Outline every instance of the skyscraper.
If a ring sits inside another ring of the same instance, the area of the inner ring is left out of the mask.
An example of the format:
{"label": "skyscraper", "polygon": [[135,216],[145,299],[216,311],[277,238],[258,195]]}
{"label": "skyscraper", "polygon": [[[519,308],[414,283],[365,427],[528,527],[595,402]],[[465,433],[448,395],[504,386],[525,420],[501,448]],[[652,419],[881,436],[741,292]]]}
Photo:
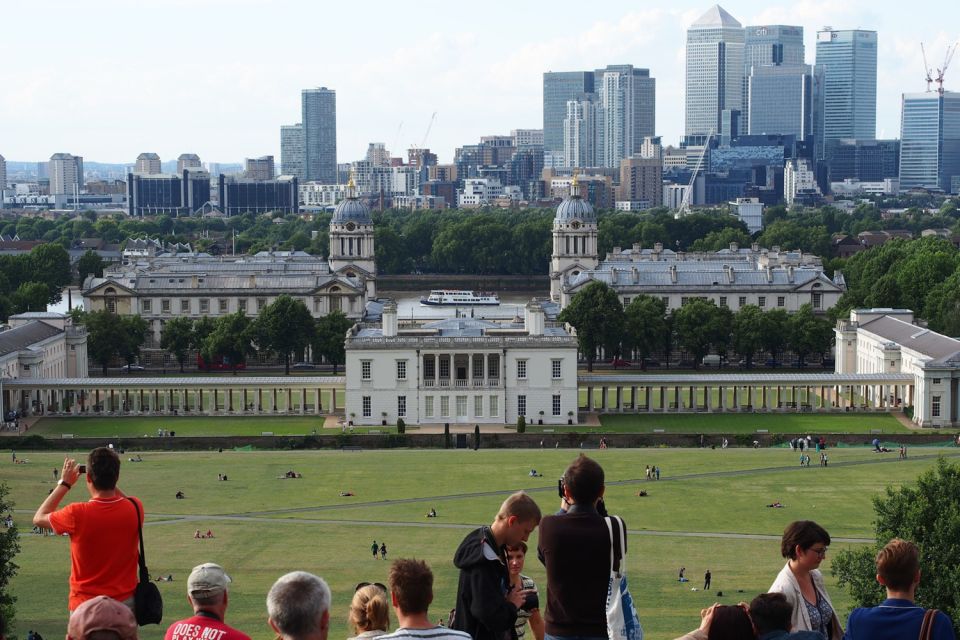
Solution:
{"label": "skyscraper", "polygon": [[799,141],[812,134],[812,111],[813,81],[809,65],[781,65],[765,64],[752,66],[748,80],[748,88],[746,132],[751,135],[766,134],[785,134],[794,135]]}
{"label": "skyscraper", "polygon": [[305,182],[304,160],[304,137],[302,123],[281,126],[281,174],[285,176],[296,176],[300,182]]}
{"label": "skyscraper", "polygon": [[161,160],[158,154],[147,152],[139,154],[136,161],[135,170],[136,173],[153,175],[154,174],[161,174]]}
{"label": "skyscraper", "polygon": [[[6,163],[4,157],[0,154],[0,196],[2,196],[2,192],[6,187],[6,180],[7,176],[6,167]],[[1,202],[0,206],[2,206]]]}
{"label": "skyscraper", "polygon": [[245,158],[245,176],[246,180],[261,181],[273,180],[275,176],[274,156],[270,155],[266,155],[258,158]]}
{"label": "skyscraper", "polygon": [[823,72],[822,118],[822,140],[818,140],[818,147],[828,140],[841,138],[872,139],[876,137],[877,49],[877,35],[876,31],[854,30],[836,30],[826,27],[817,33],[816,50],[816,66]]}
{"label": "skyscraper", "polygon": [[84,183],[83,158],[79,156],[74,156],[68,153],[54,153],[48,163],[49,189],[51,195],[66,194],[73,194],[82,190]]}
{"label": "skyscraper", "polygon": [[177,171],[177,175],[182,175],[183,171],[186,169],[202,168],[202,164],[198,155],[190,153],[185,153],[178,156]]}
{"label": "skyscraper", "polygon": [[805,48],[803,40],[803,28],[799,26],[779,25],[755,25],[745,27],[744,64],[744,84],[742,117],[744,123],[741,130],[748,130],[749,113],[748,84],[752,68],[756,66],[769,65],[781,65],[785,66],[805,64]]}
{"label": "skyscraper", "polygon": [[587,71],[574,71],[572,72],[547,72],[543,74],[543,142],[545,154],[560,156],[564,155],[564,120],[567,115],[567,101],[576,100],[584,94],[592,94],[594,90],[594,73]]}
{"label": "skyscraper", "polygon": [[306,181],[316,181],[325,184],[335,184],[337,179],[336,120],[336,92],[322,87],[315,89],[306,89],[302,91],[302,123],[304,143],[304,173]]}
{"label": "skyscraper", "polygon": [[900,185],[903,190],[914,188],[940,189],[948,193],[960,191],[960,93],[945,91],[942,95],[936,92],[904,94],[902,98],[902,112],[900,166]]}
{"label": "skyscraper", "polygon": [[579,98],[568,100],[567,105],[567,114],[564,120],[564,143],[563,164],[567,167],[591,167],[599,165],[597,145],[601,140],[601,129],[598,122],[600,118],[599,114],[600,106],[595,94],[582,94]]}
{"label": "skyscraper", "polygon": [[655,79],[650,77],[649,70],[635,68],[631,65],[611,65],[595,71],[594,85],[599,98],[601,139],[596,143],[598,162],[602,167],[619,168],[621,160],[639,152],[645,137],[655,135]]}
{"label": "skyscraper", "polygon": [[718,132],[720,128],[721,112],[725,110],[742,111],[744,66],[744,48],[745,34],[741,24],[719,5],[715,5],[689,27],[687,34],[686,57],[686,95],[685,132],[687,136],[702,136]]}

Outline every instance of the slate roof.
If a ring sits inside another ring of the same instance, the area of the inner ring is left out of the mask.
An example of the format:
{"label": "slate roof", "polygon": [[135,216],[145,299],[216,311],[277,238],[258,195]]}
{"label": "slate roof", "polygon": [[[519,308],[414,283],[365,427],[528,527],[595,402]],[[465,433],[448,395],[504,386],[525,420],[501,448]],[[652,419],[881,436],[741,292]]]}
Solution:
{"label": "slate roof", "polygon": [[8,354],[26,349],[32,345],[61,333],[61,330],[41,321],[35,321],[0,333],[0,357]]}
{"label": "slate roof", "polygon": [[891,316],[882,316],[860,325],[861,329],[922,354],[930,358],[929,364],[945,364],[952,360],[954,365],[960,365],[960,340],[955,339],[935,332],[929,329],[912,324]]}

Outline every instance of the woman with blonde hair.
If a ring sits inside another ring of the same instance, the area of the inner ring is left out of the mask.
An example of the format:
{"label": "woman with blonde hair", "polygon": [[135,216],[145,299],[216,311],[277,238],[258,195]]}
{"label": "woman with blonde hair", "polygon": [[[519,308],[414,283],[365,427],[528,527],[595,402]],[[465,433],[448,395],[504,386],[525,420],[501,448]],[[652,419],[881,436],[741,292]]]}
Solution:
{"label": "woman with blonde hair", "polygon": [[389,626],[389,605],[386,587],[379,583],[359,583],[351,603],[348,620],[354,631],[355,635],[347,640],[358,640],[374,638],[386,634]]}

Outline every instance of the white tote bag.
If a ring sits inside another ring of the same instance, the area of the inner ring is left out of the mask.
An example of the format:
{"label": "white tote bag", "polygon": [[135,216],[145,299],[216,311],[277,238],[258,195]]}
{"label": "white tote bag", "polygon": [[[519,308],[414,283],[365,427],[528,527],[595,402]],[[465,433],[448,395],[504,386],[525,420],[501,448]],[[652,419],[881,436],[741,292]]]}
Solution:
{"label": "white tote bag", "polygon": [[624,522],[619,516],[607,516],[605,520],[610,534],[611,546],[611,566],[606,605],[607,632],[609,640],[643,640],[644,634],[632,597],[629,591],[623,562],[626,549],[626,534]]}

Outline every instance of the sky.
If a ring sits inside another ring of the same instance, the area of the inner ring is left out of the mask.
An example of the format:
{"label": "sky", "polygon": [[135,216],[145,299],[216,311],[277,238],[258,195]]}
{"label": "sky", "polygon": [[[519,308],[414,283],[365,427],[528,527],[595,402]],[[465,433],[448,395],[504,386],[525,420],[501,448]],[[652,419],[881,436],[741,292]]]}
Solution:
{"label": "sky", "polygon": [[[198,153],[204,162],[242,162],[243,158],[272,154],[280,162],[280,125],[300,122],[300,90],[321,85],[337,91],[338,162],[363,159],[369,142],[384,142],[396,157],[412,145],[430,147],[444,163],[452,161],[455,147],[476,143],[482,135],[507,134],[514,128],[542,128],[542,74],[546,71],[590,70],[615,63],[648,68],[657,82],[656,128],[666,144],[676,144],[683,132],[685,31],[712,4],[683,0],[608,0],[592,3],[557,0],[550,2],[489,0],[473,5],[439,0],[343,2],[308,0],[50,0],[44,3],[4,0],[0,46],[0,153],[9,161],[45,160],[58,151],[82,155],[86,161],[133,163],[140,152],[155,152],[168,161],[183,153]],[[801,0],[770,2],[729,0],[720,4],[744,25],[785,24],[804,26],[807,63],[814,63],[816,31],[827,24],[836,29],[864,28],[879,31],[877,137],[899,137],[900,94],[925,90],[921,40],[926,45],[930,67],[941,67],[948,43],[960,41],[960,2],[953,0],[892,1],[888,0]],[[960,54],[946,74],[946,88],[960,89]]]}

